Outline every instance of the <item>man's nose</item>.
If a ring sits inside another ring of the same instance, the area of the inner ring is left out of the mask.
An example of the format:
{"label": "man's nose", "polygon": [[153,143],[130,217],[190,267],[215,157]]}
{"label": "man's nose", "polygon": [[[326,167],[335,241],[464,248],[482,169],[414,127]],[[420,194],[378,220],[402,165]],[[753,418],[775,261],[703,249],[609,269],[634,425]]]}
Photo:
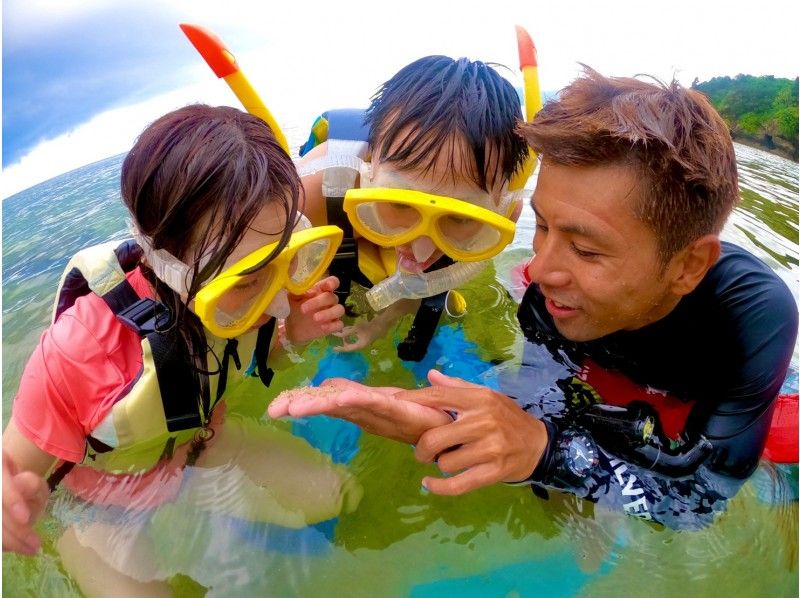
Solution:
{"label": "man's nose", "polygon": [[549,243],[545,242],[541,243],[527,267],[528,276],[532,283],[552,287],[561,287],[566,286],[569,282],[570,276],[563,263],[563,260],[559,259],[559,252]]}

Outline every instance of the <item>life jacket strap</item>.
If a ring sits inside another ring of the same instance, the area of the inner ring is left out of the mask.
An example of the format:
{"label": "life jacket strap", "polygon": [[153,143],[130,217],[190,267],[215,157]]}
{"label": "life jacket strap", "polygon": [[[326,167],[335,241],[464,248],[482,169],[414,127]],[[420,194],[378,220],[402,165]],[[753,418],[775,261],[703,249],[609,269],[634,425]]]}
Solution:
{"label": "life jacket strap", "polygon": [[271,339],[273,335],[276,322],[275,318],[271,318],[267,323],[259,328],[256,341],[255,355],[257,370],[257,374],[264,386],[269,387],[274,375],[274,371],[267,366],[267,359],[269,354]]}
{"label": "life jacket strap", "polygon": [[226,388],[228,373],[229,361],[232,357],[237,370],[241,370],[241,362],[237,351],[238,343],[238,339],[232,338],[227,340],[224,350],[222,360],[220,365],[219,378],[216,395],[215,404],[220,400]]}
{"label": "life jacket strap", "polygon": [[339,279],[339,287],[334,291],[341,305],[345,305],[346,299],[350,294],[353,281],[369,289],[374,285],[365,274],[359,268],[357,240],[354,238],[352,226],[343,209],[344,197],[330,197],[326,199],[327,218],[328,222],[341,228],[344,232],[343,239],[329,267],[329,273]]}
{"label": "life jacket strap", "polygon": [[50,475],[47,479],[48,491],[53,492],[59,484],[74,467],[76,463],[65,461],[60,464]]}
{"label": "life jacket strap", "polygon": [[191,369],[180,357],[182,352],[175,351],[176,346],[183,341],[173,328],[165,332],[154,332],[144,335],[150,345],[154,362],[168,431],[173,432],[199,427],[204,424],[198,405],[199,401],[197,394],[199,389],[203,405],[203,412],[208,414],[208,384],[201,384],[198,390],[198,382]]}
{"label": "life jacket strap", "polygon": [[168,327],[170,322],[170,314],[166,306],[150,298],[140,298],[134,293],[135,299],[131,302],[129,296],[124,303],[120,300],[124,292],[115,293],[111,298],[107,296],[125,285],[133,292],[132,286],[126,281],[116,287],[108,294],[102,297],[121,322],[143,337]]}
{"label": "life jacket strap", "polygon": [[[424,358],[437,327],[446,303],[447,291],[437,295],[422,299],[411,327],[405,339],[399,344],[397,349],[398,357],[405,361],[419,362]],[[429,270],[437,270],[451,265],[455,262],[449,257],[444,255],[431,266]]]}
{"label": "life jacket strap", "polygon": [[[176,355],[175,348],[181,340],[177,331],[170,328],[171,314],[165,305],[150,298],[139,298],[126,279],[102,297],[120,321],[149,342],[154,360],[168,431],[172,432],[194,428],[203,425],[202,417],[198,411],[198,399],[188,390],[197,388],[197,382],[190,368]],[[204,411],[208,411],[206,403]],[[131,303],[133,297],[137,298]]]}

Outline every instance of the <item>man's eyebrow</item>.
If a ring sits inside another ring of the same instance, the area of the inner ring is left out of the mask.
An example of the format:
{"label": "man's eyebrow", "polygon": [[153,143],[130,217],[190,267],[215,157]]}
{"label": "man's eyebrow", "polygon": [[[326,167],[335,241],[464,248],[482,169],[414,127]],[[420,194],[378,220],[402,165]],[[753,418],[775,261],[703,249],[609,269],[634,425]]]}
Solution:
{"label": "man's eyebrow", "polygon": [[[555,227],[560,231],[567,234],[572,234],[584,237],[599,242],[604,241],[604,237],[596,232],[595,230],[578,223],[571,223],[569,224],[561,224]],[[545,220],[536,208],[534,201],[532,196],[530,201],[531,207],[538,219]]]}

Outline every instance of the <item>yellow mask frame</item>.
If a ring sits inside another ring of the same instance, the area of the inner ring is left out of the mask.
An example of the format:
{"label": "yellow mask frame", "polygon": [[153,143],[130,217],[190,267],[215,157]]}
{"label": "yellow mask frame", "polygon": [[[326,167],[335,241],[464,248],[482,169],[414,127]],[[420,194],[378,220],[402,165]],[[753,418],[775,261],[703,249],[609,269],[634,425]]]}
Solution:
{"label": "yellow mask frame", "polygon": [[[285,248],[261,269],[256,269],[278,246],[279,241],[264,246],[249,254],[219,274],[202,287],[194,299],[194,311],[207,329],[217,336],[223,338],[233,338],[249,330],[263,314],[280,290],[285,289],[295,295],[302,295],[318,281],[333,259],[343,237],[343,231],[338,227],[329,225],[307,229],[293,233]],[[230,323],[223,325],[217,320],[218,302],[253,273],[249,271],[254,268],[256,272],[269,275],[267,285],[255,297],[243,314]],[[298,252],[312,244],[325,240],[329,241],[319,262],[299,281],[293,280],[290,268]]]}
{"label": "yellow mask frame", "polygon": [[[515,222],[490,210],[459,199],[431,194],[414,190],[374,187],[352,189],[346,192],[343,207],[354,230],[363,237],[381,247],[394,247],[406,244],[422,236],[428,236],[441,251],[456,261],[481,261],[497,255],[512,241],[515,233]],[[398,204],[412,208],[419,214],[420,219],[405,231],[395,235],[382,234],[364,224],[358,213],[358,206],[370,203]],[[470,219],[489,226],[497,233],[497,240],[489,247],[476,251],[465,251],[455,245],[442,233],[437,225],[438,219],[449,216]]]}

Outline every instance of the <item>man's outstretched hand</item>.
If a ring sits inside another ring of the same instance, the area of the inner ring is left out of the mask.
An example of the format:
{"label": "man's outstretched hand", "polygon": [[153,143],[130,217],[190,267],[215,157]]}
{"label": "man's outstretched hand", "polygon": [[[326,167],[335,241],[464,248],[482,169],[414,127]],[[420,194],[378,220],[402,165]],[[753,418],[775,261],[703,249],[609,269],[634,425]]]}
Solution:
{"label": "man's outstretched hand", "polygon": [[268,414],[274,418],[286,416],[301,417],[316,415],[326,415],[350,421],[368,432],[413,445],[426,430],[452,422],[452,418],[444,411],[415,402],[397,400],[396,396],[404,390],[396,387],[371,387],[341,378],[333,378],[325,381],[318,387],[306,387],[282,392],[268,407]]}
{"label": "man's outstretched hand", "polygon": [[399,402],[408,402],[440,412],[455,413],[455,421],[425,431],[416,442],[415,457],[423,463],[437,462],[439,469],[446,474],[455,474],[448,478],[425,477],[421,482],[432,493],[447,495],[457,495],[501,481],[511,482],[524,480],[530,476],[541,458],[547,443],[547,431],[543,423],[526,413],[509,397],[484,387],[431,370],[428,375],[431,387],[397,393],[394,398]]}

